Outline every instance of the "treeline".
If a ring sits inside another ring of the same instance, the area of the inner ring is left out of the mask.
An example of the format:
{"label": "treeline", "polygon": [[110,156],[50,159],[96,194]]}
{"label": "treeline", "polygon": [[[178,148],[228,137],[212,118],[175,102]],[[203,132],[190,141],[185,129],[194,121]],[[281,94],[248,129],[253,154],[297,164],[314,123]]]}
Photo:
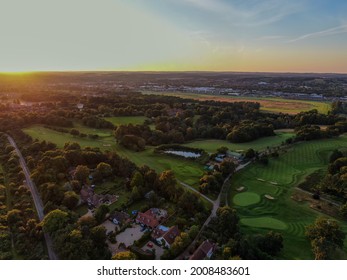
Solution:
{"label": "treeline", "polygon": [[304,179],[306,180],[297,186],[313,193],[313,197],[319,200],[322,195],[328,196],[329,198],[334,200],[338,203],[341,204],[340,211],[341,216],[345,219],[347,219],[347,155],[346,151],[341,151],[336,149],[332,153],[329,160],[329,164],[326,170],[319,170],[311,174]]}
{"label": "treeline", "polygon": [[26,259],[46,259],[47,257],[43,243],[43,235],[42,228],[38,220],[30,192],[27,186],[23,185],[23,181],[25,177],[19,163],[19,159],[13,147],[9,144],[6,136],[3,133],[0,137],[0,164],[2,165],[4,172],[1,176],[6,176],[6,182],[1,182],[6,185],[0,185],[0,259],[12,259],[20,257]]}
{"label": "treeline", "polygon": [[226,139],[234,143],[240,143],[252,141],[262,137],[272,136],[275,135],[272,125],[257,122],[255,123],[244,123],[240,125],[234,127],[232,131],[228,134]]}
{"label": "treeline", "polygon": [[211,220],[211,221],[202,233],[200,237],[201,242],[204,240],[209,240],[219,245],[217,250],[212,259],[234,260],[243,259],[253,260],[258,259],[274,259],[279,255],[283,248],[283,238],[281,234],[276,232],[270,231],[263,234],[245,234],[240,229],[239,218],[235,210],[227,206],[217,209],[217,216]]}

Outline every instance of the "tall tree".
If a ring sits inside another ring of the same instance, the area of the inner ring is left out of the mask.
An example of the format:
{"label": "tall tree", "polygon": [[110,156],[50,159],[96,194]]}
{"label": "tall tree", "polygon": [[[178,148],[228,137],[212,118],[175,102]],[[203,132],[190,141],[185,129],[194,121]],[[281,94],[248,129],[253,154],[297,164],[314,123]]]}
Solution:
{"label": "tall tree", "polygon": [[342,248],[344,243],[345,235],[340,228],[339,224],[336,221],[322,217],[319,217],[314,224],[310,225],[306,228],[306,235],[311,242],[312,249],[315,255],[315,259],[331,259],[333,255],[338,248]]}
{"label": "tall tree", "polygon": [[87,166],[82,165],[78,165],[76,168],[74,175],[77,180],[82,184],[84,184],[86,181],[89,175],[90,170],[89,169]]}
{"label": "tall tree", "polygon": [[58,209],[57,209],[48,213],[44,218],[42,222],[42,226],[44,231],[49,233],[53,233],[65,227],[69,220],[68,213]]}

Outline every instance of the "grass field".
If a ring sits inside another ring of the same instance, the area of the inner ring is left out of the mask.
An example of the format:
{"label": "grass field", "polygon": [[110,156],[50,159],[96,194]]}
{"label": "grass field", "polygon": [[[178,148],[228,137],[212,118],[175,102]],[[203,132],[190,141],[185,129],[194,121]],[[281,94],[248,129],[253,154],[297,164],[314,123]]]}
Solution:
{"label": "grass field", "polygon": [[244,192],[242,193],[236,194],[233,198],[233,202],[235,205],[242,206],[248,206],[250,205],[259,203],[261,199],[259,195],[257,193],[251,192]]}
{"label": "grass field", "polygon": [[265,224],[268,229],[280,230],[284,230],[287,229],[287,224],[281,221],[274,218],[268,217],[260,217],[258,218],[244,218],[240,220],[241,224],[252,227],[264,227]]}
{"label": "grass field", "polygon": [[[169,169],[173,170],[178,179],[196,188],[198,187],[198,182],[203,173],[203,167],[200,163],[189,160],[183,159],[162,154],[157,154],[153,152],[154,147],[147,147],[146,151],[138,152],[128,150],[116,143],[111,130],[103,129],[95,129],[87,127],[75,122],[74,125],[79,131],[88,134],[98,134],[99,138],[95,140],[87,138],[75,137],[68,133],[62,133],[36,125],[22,130],[34,139],[45,140],[55,143],[59,147],[64,147],[66,142],[77,142],[83,147],[97,147],[104,151],[109,150],[114,150],[122,156],[127,157],[132,161],[139,166],[147,165],[159,172]],[[224,140],[211,140],[195,141],[188,144],[186,146],[197,148],[201,148],[211,153],[221,146],[226,146],[233,150],[243,150],[251,147],[257,150],[262,150],[269,146],[276,146],[280,144],[286,139],[294,135],[290,133],[282,132],[277,135],[272,137],[268,137],[247,143],[237,144],[233,144]]]}
{"label": "grass field", "polygon": [[229,148],[229,150],[236,151],[243,151],[249,148],[253,148],[255,150],[260,151],[264,150],[268,147],[273,147],[279,145],[287,139],[295,135],[294,133],[288,132],[279,132],[274,136],[266,137],[253,141],[245,143],[231,143],[225,140],[202,140],[194,141],[183,145],[189,147],[202,149],[209,153],[215,153],[217,149],[222,146],[225,146]]}
{"label": "grass field", "polygon": [[167,95],[204,101],[205,100],[212,100],[226,102],[239,102],[243,101],[250,102],[256,102],[260,103],[261,110],[271,112],[279,112],[291,114],[295,114],[304,111],[308,111],[313,109],[317,109],[320,113],[327,113],[331,108],[330,103],[326,102],[313,101],[303,100],[296,100],[280,98],[271,98],[243,97],[229,96],[217,95],[199,94],[183,92],[157,92],[147,91],[142,93],[146,94]]}
{"label": "grass field", "polygon": [[203,173],[203,167],[200,163],[192,161],[155,153],[153,151],[153,147],[147,147],[146,151],[138,152],[128,150],[116,143],[111,130],[107,134],[107,130],[96,130],[76,124],[74,125],[81,132],[85,132],[92,131],[96,134],[100,134],[100,138],[96,140],[89,139],[87,138],[75,137],[67,133],[63,133],[48,129],[38,125],[27,128],[22,130],[34,139],[45,140],[54,143],[60,148],[64,147],[66,142],[77,142],[83,147],[97,147],[103,150],[115,150],[120,155],[129,159],[139,166],[147,165],[159,172],[169,169],[173,170],[177,178],[182,181],[197,188],[199,179]]}
{"label": "grass field", "polygon": [[[283,253],[280,257],[284,259],[313,259],[309,242],[304,235],[305,227],[313,222],[318,216],[323,214],[311,209],[305,202],[299,203],[291,199],[292,194],[295,186],[304,179],[304,177],[316,170],[326,167],[330,153],[333,149],[346,147],[347,139],[347,134],[338,138],[313,141],[295,144],[291,149],[277,159],[270,159],[268,167],[258,164],[252,164],[234,176],[229,194],[229,204],[237,209],[241,219],[242,228],[245,232],[254,233],[259,233],[274,229],[281,231],[284,237],[284,249]],[[237,188],[242,186],[246,188],[248,192],[257,194],[261,199],[258,203],[254,203],[254,196],[250,197],[250,201],[247,203],[247,195],[240,198],[241,193],[237,192]],[[341,222],[343,229],[347,234],[347,223]],[[274,200],[266,198],[265,195],[273,196]]]}

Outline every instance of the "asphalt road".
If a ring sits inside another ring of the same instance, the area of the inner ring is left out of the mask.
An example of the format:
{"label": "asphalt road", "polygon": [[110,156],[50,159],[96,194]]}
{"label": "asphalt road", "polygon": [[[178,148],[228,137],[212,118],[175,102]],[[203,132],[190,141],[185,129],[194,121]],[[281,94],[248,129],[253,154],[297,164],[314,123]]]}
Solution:
{"label": "asphalt road", "polygon": [[[202,226],[199,232],[196,237],[192,242],[185,250],[184,252],[179,255],[176,259],[185,259],[189,257],[190,255],[189,251],[191,250],[198,239],[203,230],[204,230],[205,226],[207,226],[211,220],[213,218],[217,216],[217,211],[220,205],[221,193],[221,191],[219,194],[216,200],[212,200],[202,194],[192,187],[182,182],[178,181],[180,184],[191,190],[198,193],[207,200],[212,203],[213,207],[210,215],[206,220]],[[242,165],[240,165],[236,168],[234,173],[240,171],[251,163],[251,161],[248,162]],[[222,187],[221,190],[223,189],[225,184],[227,184],[232,174],[228,174],[230,175],[225,179]]]}
{"label": "asphalt road", "polygon": [[[34,183],[31,179],[30,172],[22,155],[15,142],[11,136],[7,135],[9,141],[11,145],[15,148],[17,155],[18,155],[20,164],[25,176],[26,181],[26,185],[27,185],[32,195],[34,203],[38,216],[39,220],[42,221],[44,217],[43,204],[36,187]],[[49,259],[54,260],[58,260],[58,258],[53,249],[53,243],[51,238],[48,233],[44,233],[44,235],[48,252]]]}

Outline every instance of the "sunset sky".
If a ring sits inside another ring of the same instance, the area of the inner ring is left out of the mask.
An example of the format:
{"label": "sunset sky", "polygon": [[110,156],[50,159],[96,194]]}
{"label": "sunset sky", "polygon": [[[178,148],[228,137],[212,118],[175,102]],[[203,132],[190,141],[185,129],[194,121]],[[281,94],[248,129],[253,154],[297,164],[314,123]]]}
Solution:
{"label": "sunset sky", "polygon": [[62,70],[160,70],[247,71],[290,72],[332,72],[347,73],[347,1],[343,0],[58,0],[0,0],[0,72]]}

